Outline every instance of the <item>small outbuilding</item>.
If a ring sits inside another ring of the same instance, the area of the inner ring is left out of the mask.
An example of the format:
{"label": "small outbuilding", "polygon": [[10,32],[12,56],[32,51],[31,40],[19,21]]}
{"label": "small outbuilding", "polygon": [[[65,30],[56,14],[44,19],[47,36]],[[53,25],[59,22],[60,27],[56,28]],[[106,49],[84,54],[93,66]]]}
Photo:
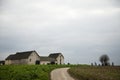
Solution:
{"label": "small outbuilding", "polygon": [[47,56],[40,56],[40,64],[46,64],[44,65],[49,64],[53,64],[51,63],[56,61],[55,60],[54,58],[51,58]]}
{"label": "small outbuilding", "polygon": [[3,59],[1,62],[0,60],[0,65],[4,65],[5,63],[5,61]]}

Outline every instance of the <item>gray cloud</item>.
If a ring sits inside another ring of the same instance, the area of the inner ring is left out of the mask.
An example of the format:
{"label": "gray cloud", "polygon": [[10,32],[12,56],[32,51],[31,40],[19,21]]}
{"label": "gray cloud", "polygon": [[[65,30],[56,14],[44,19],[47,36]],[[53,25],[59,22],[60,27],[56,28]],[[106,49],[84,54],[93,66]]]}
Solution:
{"label": "gray cloud", "polygon": [[14,0],[1,0],[0,4],[0,59],[3,59],[10,54],[18,51],[35,50],[41,55],[48,55],[49,53],[56,52],[62,52],[66,58],[66,62],[77,63],[90,63],[96,61],[99,63],[98,59],[100,55],[104,54],[108,54],[113,62],[120,65],[120,60],[118,56],[120,56],[119,51],[120,53],[120,48],[119,50],[120,45],[119,40],[120,42],[120,28],[119,30],[120,22],[120,9],[119,0],[99,0],[101,1],[95,0],[73,0],[66,0],[68,1],[60,0],[55,1],[57,0],[50,1],[48,0],[44,1],[36,0],[37,1],[31,0],[22,0],[18,1]]}

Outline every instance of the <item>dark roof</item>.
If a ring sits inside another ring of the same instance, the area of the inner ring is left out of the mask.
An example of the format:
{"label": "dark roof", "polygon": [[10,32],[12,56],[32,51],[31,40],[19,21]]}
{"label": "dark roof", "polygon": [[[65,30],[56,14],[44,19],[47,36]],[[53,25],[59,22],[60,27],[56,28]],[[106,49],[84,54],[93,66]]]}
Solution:
{"label": "dark roof", "polygon": [[16,60],[25,59],[29,57],[32,52],[37,52],[35,51],[27,51],[23,52],[18,52],[15,54],[10,55],[5,59],[8,60]]}
{"label": "dark roof", "polygon": [[52,58],[45,56],[40,56],[40,61],[56,61],[54,60],[56,59]]}
{"label": "dark roof", "polygon": [[48,56],[51,58],[55,58],[55,59],[60,55],[64,56],[60,53],[52,53]]}

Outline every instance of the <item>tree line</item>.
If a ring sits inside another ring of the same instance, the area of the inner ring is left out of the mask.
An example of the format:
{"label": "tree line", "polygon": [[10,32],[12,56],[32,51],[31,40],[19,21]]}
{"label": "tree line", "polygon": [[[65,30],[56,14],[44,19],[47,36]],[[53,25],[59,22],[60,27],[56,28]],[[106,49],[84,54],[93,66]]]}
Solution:
{"label": "tree line", "polygon": [[[102,63],[97,65],[96,61],[94,64],[92,62],[91,65],[92,67],[93,65],[96,66],[110,66],[110,62],[109,61],[110,59],[108,55],[107,54],[103,54],[105,55],[100,56],[99,61]],[[114,62],[113,61],[111,65],[114,66]]]}

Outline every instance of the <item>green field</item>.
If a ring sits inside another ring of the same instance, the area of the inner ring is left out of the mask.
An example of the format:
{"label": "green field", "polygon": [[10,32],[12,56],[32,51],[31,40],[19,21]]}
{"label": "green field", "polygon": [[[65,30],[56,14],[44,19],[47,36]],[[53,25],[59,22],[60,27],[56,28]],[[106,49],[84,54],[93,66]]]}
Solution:
{"label": "green field", "polygon": [[2,65],[4,66],[0,66],[0,80],[50,80],[50,74],[51,70],[55,69],[56,68],[65,67],[68,65]]}
{"label": "green field", "polygon": [[102,67],[99,67],[95,66],[97,67],[93,66],[75,66],[77,67],[73,67],[67,72],[71,73],[69,74],[78,80],[120,80],[120,67],[111,67],[113,66],[104,67],[100,66]]}

